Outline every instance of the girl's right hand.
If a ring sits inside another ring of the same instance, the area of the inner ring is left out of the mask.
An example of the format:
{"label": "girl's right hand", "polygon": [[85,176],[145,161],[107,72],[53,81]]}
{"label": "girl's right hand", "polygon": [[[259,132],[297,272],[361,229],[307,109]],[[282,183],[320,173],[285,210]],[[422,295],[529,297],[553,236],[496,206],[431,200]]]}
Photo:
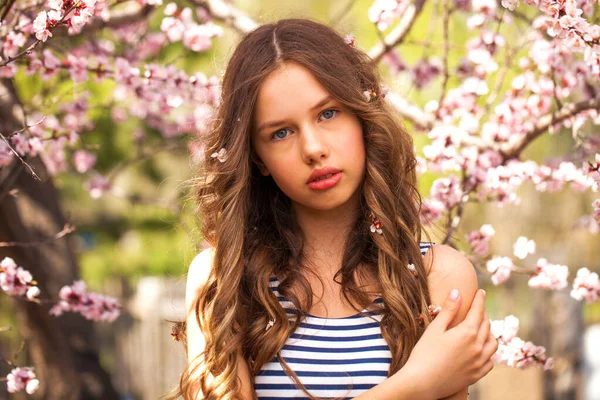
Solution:
{"label": "girl's right hand", "polygon": [[491,333],[489,320],[484,307],[485,294],[484,290],[479,290],[476,294],[465,320],[452,328],[448,328],[459,310],[461,299],[459,293],[456,299],[452,299],[452,293],[446,300],[442,310],[427,328],[414,348],[406,364],[402,369],[407,369],[425,385],[424,390],[428,398],[439,399],[453,394],[476,382],[489,373],[493,367],[492,356],[498,348],[498,343]]}

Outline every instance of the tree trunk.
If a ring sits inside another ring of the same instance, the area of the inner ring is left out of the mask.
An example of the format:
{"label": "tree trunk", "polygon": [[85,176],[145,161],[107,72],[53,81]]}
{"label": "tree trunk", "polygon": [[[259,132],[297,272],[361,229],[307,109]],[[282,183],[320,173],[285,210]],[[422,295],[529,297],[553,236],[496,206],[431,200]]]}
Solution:
{"label": "tree trunk", "polygon": [[[78,315],[67,313],[58,318],[48,315],[50,304],[39,305],[15,298],[14,303],[18,331],[26,341],[28,354],[35,367],[35,371],[40,381],[40,389],[35,397],[52,400],[99,399],[120,399],[107,374],[100,365],[94,337],[93,323]],[[40,159],[27,160],[42,181],[36,181],[18,159],[0,170],[0,241],[34,242],[51,237],[61,231],[66,221],[60,207],[58,195]],[[20,265],[31,272],[41,291],[40,298],[56,300],[61,287],[72,283],[79,278],[77,263],[67,237],[34,247],[18,247],[0,248],[0,258],[11,257]],[[10,81],[0,81],[0,134],[5,136],[23,127],[14,110],[17,106],[18,100]]]}

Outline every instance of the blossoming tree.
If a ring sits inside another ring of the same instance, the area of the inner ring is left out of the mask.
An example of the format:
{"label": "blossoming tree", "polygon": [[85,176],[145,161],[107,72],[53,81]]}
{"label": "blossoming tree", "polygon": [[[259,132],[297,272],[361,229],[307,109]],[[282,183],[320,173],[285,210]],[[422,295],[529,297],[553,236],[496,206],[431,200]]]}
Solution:
{"label": "blossoming tree", "polygon": [[[81,174],[90,197],[115,196],[131,199],[114,181],[123,164],[102,175],[94,166],[103,149],[88,145],[85,136],[95,129],[93,107],[102,107],[116,124],[133,118],[144,122],[145,129],[160,132],[160,146],[150,145],[143,130],[133,133],[139,151],[131,163],[151,157],[156,153],[186,146],[185,135],[202,135],[219,101],[219,77],[177,67],[175,63],[161,62],[160,52],[177,46],[185,54],[201,53],[215,46],[228,29],[242,34],[257,27],[258,22],[228,2],[213,0],[164,3],[160,0],[6,0],[0,3],[0,241],[5,250],[0,267],[0,288],[15,299],[19,330],[23,332],[38,375],[30,368],[14,366],[7,378],[8,390],[33,392],[41,385],[48,398],[118,398],[97,362],[85,360],[92,328],[81,320],[113,321],[119,314],[117,300],[88,291],[78,274],[73,254],[64,237],[74,230],[65,219],[52,177],[62,174]],[[375,0],[366,14],[380,40],[366,52],[389,71],[389,81],[406,80],[428,99],[422,104],[411,99],[409,91],[391,89],[387,96],[416,134],[429,138],[418,157],[420,173],[438,176],[424,202],[421,215],[424,226],[444,225],[444,242],[456,247],[455,234],[460,230],[465,210],[475,203],[519,205],[518,188],[529,183],[539,192],[557,192],[566,186],[586,197],[600,191],[600,137],[592,131],[600,121],[600,26],[593,24],[598,11],[594,0],[501,0],[440,0],[432,4],[432,21],[441,22],[441,30],[429,29],[440,45],[412,64],[404,59],[402,51],[425,13],[426,0]],[[529,286],[535,290],[569,291],[572,298],[590,303],[600,299],[599,274],[581,266],[576,272],[542,257],[532,269],[517,266],[522,259],[536,252],[534,239],[515,237],[514,254],[489,254],[489,242],[496,232],[489,223],[465,235],[469,248],[461,248],[489,275],[492,285],[502,285],[514,272],[529,275]],[[495,357],[496,362],[522,369],[534,365],[552,369],[552,359],[545,356],[545,349],[518,338],[518,318],[509,315],[491,326],[501,345]],[[575,147],[567,156],[541,163],[526,159],[523,152],[542,136],[570,134]],[[594,199],[578,223],[592,234],[599,232],[600,199]],[[107,104],[94,101],[90,83],[112,87],[112,97]],[[103,389],[93,393],[77,375],[80,366]],[[188,145],[193,161],[202,162],[199,149]],[[359,46],[351,32],[346,32],[349,46]],[[76,94],[66,97],[58,92],[66,87]],[[434,48],[431,41],[420,42],[426,50]],[[450,29],[451,24],[460,27],[460,37]],[[81,340],[79,349],[74,345],[73,334]],[[507,26],[516,26],[520,35],[515,35]]]}

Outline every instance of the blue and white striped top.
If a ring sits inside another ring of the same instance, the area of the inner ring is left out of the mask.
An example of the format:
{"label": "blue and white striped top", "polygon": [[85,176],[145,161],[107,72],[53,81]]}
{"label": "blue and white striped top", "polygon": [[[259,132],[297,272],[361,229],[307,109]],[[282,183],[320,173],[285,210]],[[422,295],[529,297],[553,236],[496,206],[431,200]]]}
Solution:
{"label": "blue and white striped top", "polygon": [[[364,310],[362,313],[342,318],[325,318],[309,315],[302,320],[298,328],[285,343],[280,354],[309,392],[314,396],[320,398],[335,398],[352,399],[385,380],[391,361],[391,352],[381,333],[380,324],[382,315]],[[308,399],[305,393],[297,387],[292,379],[286,375],[280,363],[275,358],[263,366],[255,378],[255,390],[259,400],[296,398]],[[279,281],[273,277],[270,283],[272,291],[289,314],[294,315],[294,305],[278,292]],[[421,242],[421,254],[425,254],[433,243]],[[373,303],[382,305],[383,299],[379,297]]]}

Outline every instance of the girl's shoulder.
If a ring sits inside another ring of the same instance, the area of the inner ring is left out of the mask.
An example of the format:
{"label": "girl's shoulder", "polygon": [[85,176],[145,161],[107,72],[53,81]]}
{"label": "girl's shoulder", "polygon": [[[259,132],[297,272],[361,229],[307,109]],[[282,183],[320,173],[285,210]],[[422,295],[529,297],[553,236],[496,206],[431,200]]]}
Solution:
{"label": "girl's shoulder", "polygon": [[427,272],[427,278],[428,286],[432,303],[439,305],[443,304],[452,289],[458,289],[461,297],[461,303],[459,312],[451,325],[452,327],[464,319],[470,307],[472,301],[478,289],[478,281],[475,268],[465,255],[451,247],[447,245],[432,245],[424,255],[424,261]]}
{"label": "girl's shoulder", "polygon": [[196,297],[197,291],[203,287],[209,278],[212,267],[212,263],[214,255],[214,249],[210,247],[203,250],[195,256],[191,263],[187,273],[186,290],[186,303],[191,302]]}

